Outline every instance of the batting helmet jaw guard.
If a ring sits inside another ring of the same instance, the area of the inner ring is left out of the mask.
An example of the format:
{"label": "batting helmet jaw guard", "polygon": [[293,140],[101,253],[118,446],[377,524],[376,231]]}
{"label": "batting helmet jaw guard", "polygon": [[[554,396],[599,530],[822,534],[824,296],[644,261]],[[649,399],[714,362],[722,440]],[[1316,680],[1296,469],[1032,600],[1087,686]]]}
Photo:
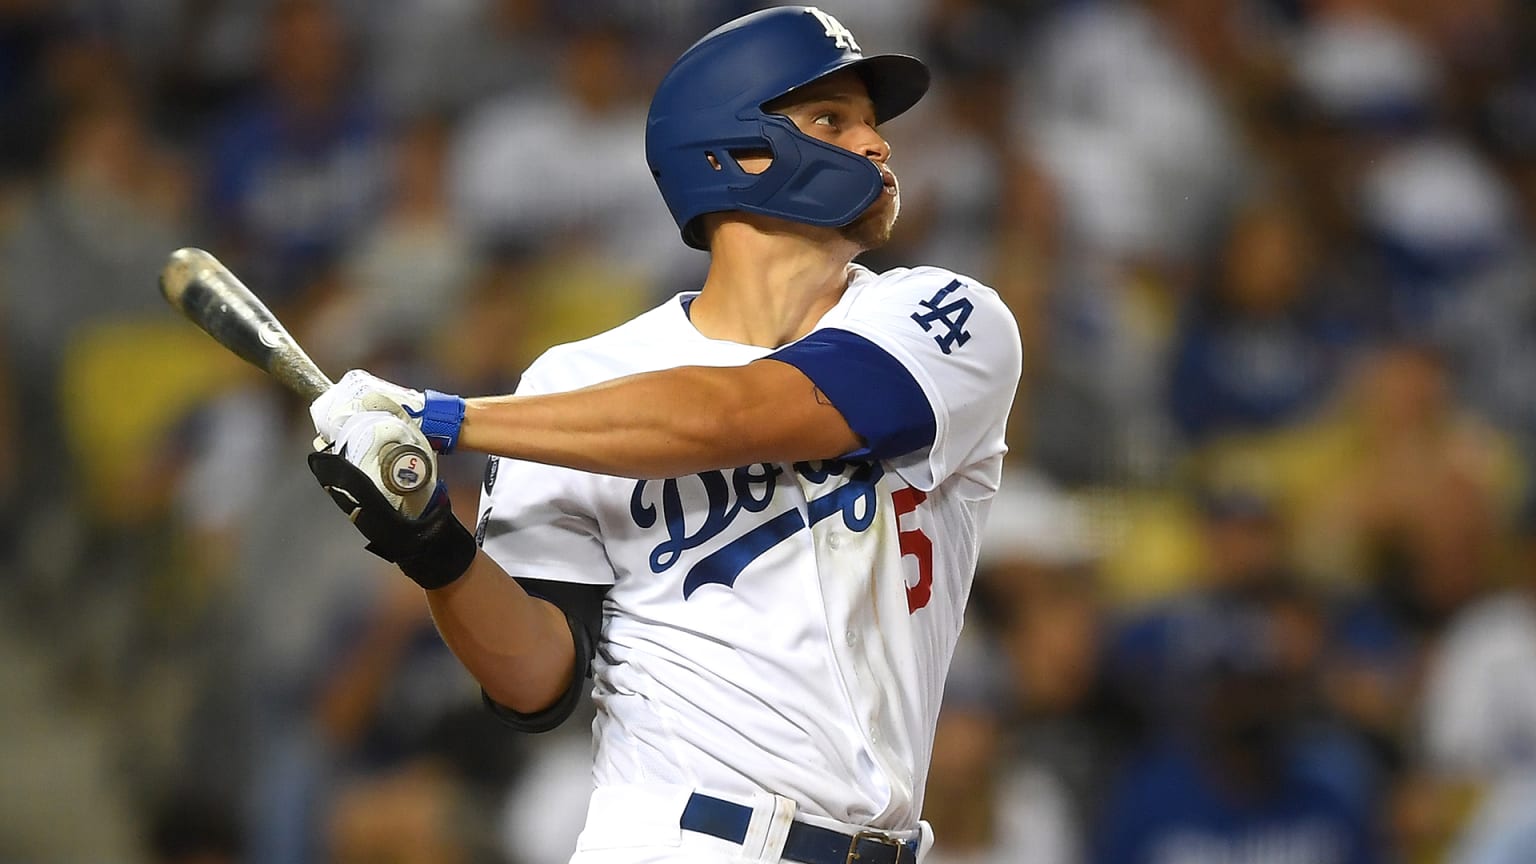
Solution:
{"label": "batting helmet jaw guard", "polygon": [[[646,127],[646,157],[657,184],[688,246],[706,248],[696,219],[712,212],[745,211],[823,227],[838,227],[851,223],[883,192],[880,170],[866,157],[823,142],[800,131],[787,117],[765,113],[763,105],[796,89],[840,70],[851,69],[862,78],[873,102],[877,122],[885,122],[910,108],[928,90],[928,68],[916,58],[895,54],[865,57],[851,34],[833,18],[815,7],[789,6],[755,12],[721,26],[690,47],[672,66],[653,96]],[[757,175],[742,170],[732,153],[769,151],[773,157],[768,169]]]}

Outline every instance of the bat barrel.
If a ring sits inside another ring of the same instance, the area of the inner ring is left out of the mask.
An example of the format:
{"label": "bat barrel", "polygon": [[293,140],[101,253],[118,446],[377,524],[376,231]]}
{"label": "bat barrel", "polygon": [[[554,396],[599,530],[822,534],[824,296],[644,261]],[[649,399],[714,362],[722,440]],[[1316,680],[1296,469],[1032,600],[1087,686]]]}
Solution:
{"label": "bat barrel", "polygon": [[173,252],[160,274],[160,289],[166,300],[186,317],[238,356],[270,374],[304,398],[313,400],[331,386],[331,381],[308,356],[267,307],[223,265],[212,255],[204,250],[188,247]]}

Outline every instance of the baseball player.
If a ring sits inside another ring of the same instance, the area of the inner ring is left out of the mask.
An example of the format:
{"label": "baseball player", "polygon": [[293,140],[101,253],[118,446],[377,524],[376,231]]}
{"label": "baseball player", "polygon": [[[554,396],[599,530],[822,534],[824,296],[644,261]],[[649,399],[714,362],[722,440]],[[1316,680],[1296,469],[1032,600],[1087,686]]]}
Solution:
{"label": "baseball player", "polygon": [[[932,837],[920,817],[937,711],[977,560],[979,534],[1001,474],[1005,421],[1020,373],[1021,347],[1014,319],[993,291],[965,276],[926,266],[875,274],[852,259],[888,238],[901,200],[881,125],[914,105],[929,85],[926,67],[911,56],[865,56],[853,35],[823,10],[795,5],[753,13],[714,30],[684,53],[658,86],[645,130],[648,162],[686,243],[712,255],[705,283],[606,333],[552,349],[527,368],[515,395],[469,399],[397,386],[353,370],[311,406],[319,434],[334,446],[310,457],[313,471],[379,553],[423,586],[442,637],[481,684],[487,705],[515,728],[539,731],[559,724],[589,687],[595,701],[593,795],[573,864],[728,861],[887,864],[915,861]],[[490,453],[475,534],[455,520],[441,493],[413,520],[397,510],[377,486],[378,412],[393,414],[441,453],[461,449]]]}

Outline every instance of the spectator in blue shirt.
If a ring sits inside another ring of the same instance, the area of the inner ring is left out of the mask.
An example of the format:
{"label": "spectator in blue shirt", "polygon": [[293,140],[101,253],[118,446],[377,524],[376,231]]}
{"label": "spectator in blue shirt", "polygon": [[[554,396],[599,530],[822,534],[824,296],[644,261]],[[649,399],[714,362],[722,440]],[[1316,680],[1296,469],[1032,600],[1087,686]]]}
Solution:
{"label": "spectator in blue shirt", "polygon": [[1243,607],[1210,619],[1199,640],[1185,640],[1186,725],[1162,737],[1128,765],[1100,820],[1093,860],[1105,864],[1372,864],[1377,861],[1371,818],[1357,799],[1318,768],[1327,762],[1314,739],[1302,734],[1300,683],[1282,654],[1283,603],[1245,601]]}
{"label": "spectator in blue shirt", "polygon": [[337,13],[323,0],[279,0],[270,15],[263,85],[255,97],[225,120],[214,138],[209,167],[208,208],[219,233],[221,257],[253,284],[261,285],[268,301],[287,299],[279,296],[295,274],[309,269],[316,260],[328,260],[370,223],[383,205],[387,167],[382,125],[375,111],[348,85],[351,72],[346,34]]}
{"label": "spectator in blue shirt", "polygon": [[1263,198],[1242,208],[1214,265],[1215,276],[1192,297],[1175,344],[1170,386],[1171,413],[1187,440],[1196,444],[1221,433],[1263,431],[1301,420],[1329,394],[1352,336],[1347,322],[1327,309],[1315,290],[1312,242],[1295,207],[1283,198]]}

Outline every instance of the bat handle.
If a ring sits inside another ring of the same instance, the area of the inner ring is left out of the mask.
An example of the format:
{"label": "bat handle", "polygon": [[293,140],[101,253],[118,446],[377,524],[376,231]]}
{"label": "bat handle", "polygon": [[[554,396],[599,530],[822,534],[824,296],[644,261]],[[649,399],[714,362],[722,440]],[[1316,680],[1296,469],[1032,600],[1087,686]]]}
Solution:
{"label": "bat handle", "polygon": [[317,399],[335,383],[306,355],[301,352],[296,352],[276,354],[272,359],[270,374],[286,384],[298,395],[307,401],[312,402]]}
{"label": "bat handle", "polygon": [[421,448],[412,444],[400,443],[385,449],[380,455],[381,474],[384,485],[396,495],[406,496],[416,492],[433,480],[432,462],[429,455]]}

